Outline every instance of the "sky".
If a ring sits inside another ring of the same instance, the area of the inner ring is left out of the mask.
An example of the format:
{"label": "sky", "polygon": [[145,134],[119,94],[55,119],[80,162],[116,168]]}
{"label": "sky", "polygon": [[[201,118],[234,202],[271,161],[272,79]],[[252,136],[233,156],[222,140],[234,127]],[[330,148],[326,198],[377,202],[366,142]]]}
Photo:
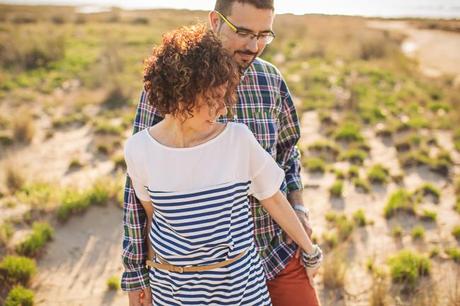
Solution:
{"label": "sky", "polygon": [[[277,13],[283,13],[304,14],[308,13],[373,16],[390,17],[419,17],[460,18],[460,0],[279,0],[275,1],[275,8]],[[209,10],[213,8],[214,0],[95,0],[91,1],[85,0],[0,0],[0,3],[27,4],[41,4],[72,5],[103,6],[109,7],[114,6],[127,9],[165,8]]]}

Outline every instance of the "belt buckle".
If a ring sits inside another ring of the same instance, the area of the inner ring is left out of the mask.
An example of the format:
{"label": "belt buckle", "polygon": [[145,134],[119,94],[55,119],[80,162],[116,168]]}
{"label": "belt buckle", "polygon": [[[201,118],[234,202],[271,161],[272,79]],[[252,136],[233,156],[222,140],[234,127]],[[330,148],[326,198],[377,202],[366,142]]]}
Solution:
{"label": "belt buckle", "polygon": [[175,266],[174,269],[175,271],[173,272],[184,273],[184,267],[180,266]]}

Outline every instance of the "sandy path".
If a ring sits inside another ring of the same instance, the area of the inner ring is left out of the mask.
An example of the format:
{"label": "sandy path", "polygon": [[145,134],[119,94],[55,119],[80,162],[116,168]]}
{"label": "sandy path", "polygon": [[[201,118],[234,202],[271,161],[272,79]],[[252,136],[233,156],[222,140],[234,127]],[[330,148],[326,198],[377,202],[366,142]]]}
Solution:
{"label": "sandy path", "polygon": [[436,30],[418,29],[403,21],[370,21],[368,24],[369,27],[387,30],[398,31],[408,36],[403,43],[402,48],[407,55],[417,59],[419,61],[421,70],[426,75],[435,77],[444,74],[455,76],[460,84],[460,33],[451,32]]}
{"label": "sandy path", "polygon": [[56,227],[54,240],[47,246],[45,255],[38,261],[39,273],[34,279],[32,287],[36,294],[36,304],[50,306],[64,305],[69,306],[86,305],[127,305],[127,296],[122,292],[108,292],[106,282],[110,276],[120,276],[122,271],[121,256],[122,222],[122,211],[114,206],[105,207],[94,207],[88,210],[84,215],[71,218],[66,224]]}

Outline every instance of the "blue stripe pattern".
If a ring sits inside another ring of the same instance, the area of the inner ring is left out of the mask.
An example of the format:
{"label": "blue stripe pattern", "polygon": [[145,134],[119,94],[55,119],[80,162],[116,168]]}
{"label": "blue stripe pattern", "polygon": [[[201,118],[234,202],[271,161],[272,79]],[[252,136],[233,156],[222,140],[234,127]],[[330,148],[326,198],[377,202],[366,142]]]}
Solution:
{"label": "blue stripe pattern", "polygon": [[156,254],[171,264],[179,266],[214,264],[234,257],[246,250],[243,257],[225,267],[194,273],[177,273],[159,269],[151,269],[149,273],[154,305],[272,305],[266,286],[266,280],[262,265],[255,248],[252,217],[248,199],[249,182],[231,182],[208,188],[184,192],[148,190],[154,206],[154,214],[149,238]]}

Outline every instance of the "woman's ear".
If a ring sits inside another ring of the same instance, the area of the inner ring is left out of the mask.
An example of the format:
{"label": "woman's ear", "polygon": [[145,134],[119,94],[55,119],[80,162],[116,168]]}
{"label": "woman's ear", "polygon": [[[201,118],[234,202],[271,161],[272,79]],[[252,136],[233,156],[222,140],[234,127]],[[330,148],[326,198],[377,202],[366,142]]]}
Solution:
{"label": "woman's ear", "polygon": [[210,27],[214,33],[217,33],[219,28],[220,19],[216,11],[211,11],[208,16],[208,19]]}

